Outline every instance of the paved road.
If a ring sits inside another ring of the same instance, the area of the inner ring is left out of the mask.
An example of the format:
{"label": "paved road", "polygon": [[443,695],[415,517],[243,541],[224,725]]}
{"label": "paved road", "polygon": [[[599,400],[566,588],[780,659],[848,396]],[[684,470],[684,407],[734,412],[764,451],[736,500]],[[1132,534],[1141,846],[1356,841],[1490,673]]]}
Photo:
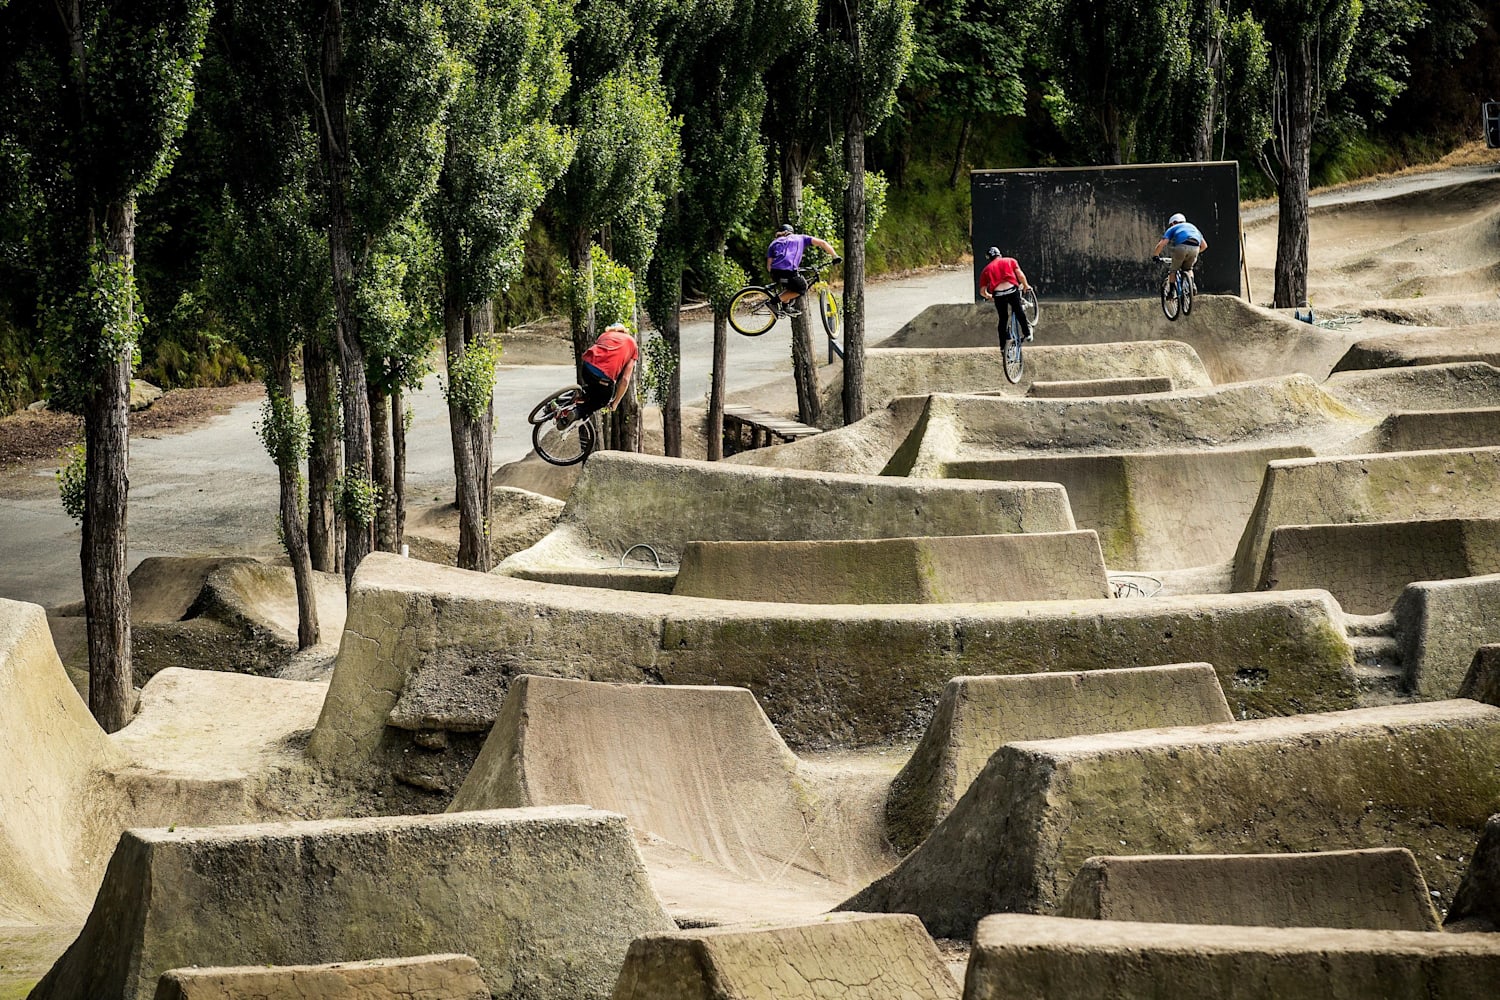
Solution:
{"label": "paved road", "polygon": [[[260,403],[244,403],[196,430],[132,441],[130,512],[131,566],[146,556],[233,553],[277,555],[275,470],[253,430]],[[78,563],[79,529],[61,510],[50,470],[42,470],[0,499],[0,597],[53,605],[81,599]],[[452,466],[446,408],[433,375],[411,399],[414,418],[409,434],[408,495],[415,504],[451,497]],[[870,284],[867,294],[867,341],[873,343],[895,332],[901,325],[931,304],[967,300],[972,294],[967,266]],[[546,392],[574,381],[571,365],[504,366],[497,379],[496,466],[518,459],[531,451],[526,413]],[[731,390],[750,388],[790,376],[788,326],[781,324],[759,339],[730,335]],[[708,390],[712,345],[712,323],[695,321],[682,327],[684,399],[701,399]]]}

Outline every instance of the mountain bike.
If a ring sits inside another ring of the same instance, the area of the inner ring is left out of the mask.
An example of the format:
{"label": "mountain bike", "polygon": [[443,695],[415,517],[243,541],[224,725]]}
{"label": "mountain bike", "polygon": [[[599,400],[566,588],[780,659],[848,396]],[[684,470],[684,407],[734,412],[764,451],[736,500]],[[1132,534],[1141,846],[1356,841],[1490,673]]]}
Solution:
{"label": "mountain bike", "polygon": [[[1019,321],[1015,313],[1010,313],[1008,323],[1008,338],[1003,347],[1003,370],[1008,381],[1013,384],[1018,384],[1024,371],[1023,344],[1033,337],[1021,338]],[[1021,292],[1022,311],[1025,315],[1033,336],[1039,315],[1039,303],[1033,288],[1027,288]]]}
{"label": "mountain bike", "polygon": [[[759,336],[771,329],[789,306],[794,305],[798,300],[785,304],[781,303],[780,296],[785,289],[779,281],[766,285],[747,285],[737,291],[731,300],[728,319],[730,326],[744,336]],[[840,263],[842,258],[837,256],[820,265],[799,268],[798,272],[808,278],[809,290],[801,297],[804,302],[816,294],[819,315],[826,335],[831,339],[835,337],[839,322],[840,302],[822,272]]]}
{"label": "mountain bike", "polygon": [[580,416],[584,403],[584,392],[578,385],[572,385],[554,392],[534,407],[528,416],[528,422],[533,425],[532,438],[535,451],[547,463],[562,466],[574,465],[585,460],[598,444],[598,432],[592,412]]}
{"label": "mountain bike", "polygon": [[1169,321],[1175,321],[1179,314],[1185,316],[1191,313],[1195,291],[1195,282],[1192,277],[1181,270],[1171,267],[1172,258],[1163,256],[1154,258],[1156,262],[1168,265],[1168,270],[1162,282],[1160,295],[1163,313]]}

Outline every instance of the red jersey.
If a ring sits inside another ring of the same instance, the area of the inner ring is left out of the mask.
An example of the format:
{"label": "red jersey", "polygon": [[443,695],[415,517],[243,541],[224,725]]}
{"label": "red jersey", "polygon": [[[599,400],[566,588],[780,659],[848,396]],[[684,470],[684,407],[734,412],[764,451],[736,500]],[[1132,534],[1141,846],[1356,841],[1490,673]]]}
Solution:
{"label": "red jersey", "polygon": [[1013,258],[1001,256],[990,261],[981,273],[981,290],[991,292],[1011,286],[1019,286],[1020,282],[1018,262]]}
{"label": "red jersey", "polygon": [[599,337],[582,355],[582,361],[593,366],[613,380],[618,380],[627,365],[638,357],[638,346],[636,340],[627,333],[617,330],[606,330]]}

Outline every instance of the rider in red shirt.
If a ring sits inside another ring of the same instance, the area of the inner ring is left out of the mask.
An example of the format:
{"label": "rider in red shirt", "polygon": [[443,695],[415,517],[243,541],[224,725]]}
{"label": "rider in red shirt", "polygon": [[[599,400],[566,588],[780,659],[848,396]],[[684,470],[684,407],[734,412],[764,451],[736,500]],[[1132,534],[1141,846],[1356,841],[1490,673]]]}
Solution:
{"label": "rider in red shirt", "polygon": [[994,302],[999,319],[998,330],[1000,343],[1003,348],[1009,338],[1008,332],[1007,309],[1013,311],[1016,316],[1023,341],[1032,340],[1032,331],[1021,304],[1021,292],[1030,288],[1026,275],[1014,258],[1003,256],[997,247],[992,246],[987,251],[988,263],[982,272],[979,289],[982,296]]}
{"label": "rider in red shirt", "polygon": [[583,354],[579,365],[580,385],[584,392],[583,407],[574,419],[581,419],[606,406],[613,411],[623,397],[628,386],[639,354],[638,344],[623,324],[613,324],[605,329],[594,343]]}

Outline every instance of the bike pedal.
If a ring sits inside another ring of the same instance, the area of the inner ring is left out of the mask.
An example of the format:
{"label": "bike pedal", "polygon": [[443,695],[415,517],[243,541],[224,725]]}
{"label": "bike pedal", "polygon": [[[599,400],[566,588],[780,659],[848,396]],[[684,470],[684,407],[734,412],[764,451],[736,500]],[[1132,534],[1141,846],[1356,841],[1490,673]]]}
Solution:
{"label": "bike pedal", "polygon": [[801,315],[801,311],[798,309],[788,307],[784,307],[781,312],[785,317],[797,317]]}

